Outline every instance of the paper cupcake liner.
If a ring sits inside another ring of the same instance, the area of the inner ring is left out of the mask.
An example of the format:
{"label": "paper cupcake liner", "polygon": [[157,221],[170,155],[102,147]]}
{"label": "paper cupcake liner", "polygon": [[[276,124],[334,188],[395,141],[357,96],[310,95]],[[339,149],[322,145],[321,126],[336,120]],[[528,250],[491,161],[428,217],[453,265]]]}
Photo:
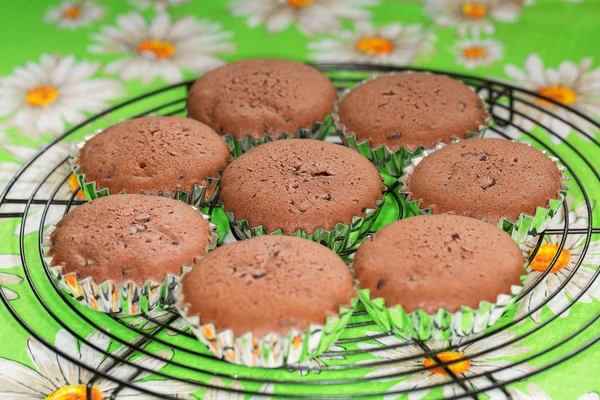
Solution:
{"label": "paper cupcake liner", "polygon": [[338,316],[328,316],[324,325],[312,324],[304,331],[292,329],[284,335],[271,332],[262,337],[258,337],[250,332],[237,337],[231,329],[217,330],[213,323],[202,323],[199,316],[190,316],[182,295],[180,285],[177,285],[176,293],[177,303],[177,310],[190,327],[191,331],[199,340],[205,346],[217,357],[233,364],[242,365],[252,367],[275,368],[298,363],[317,356],[325,352],[335,343],[348,323],[358,299],[352,297],[350,305],[340,307]]}
{"label": "paper cupcake liner", "polygon": [[294,134],[285,133],[276,139],[274,139],[268,136],[263,137],[258,140],[254,139],[250,136],[246,136],[241,139],[237,139],[231,134],[224,135],[223,138],[227,143],[233,158],[236,158],[253,148],[259,145],[276,140],[295,138],[306,138],[320,140],[324,140],[328,135],[333,125],[331,115],[326,115],[323,122],[314,122],[311,130],[302,128]]}
{"label": "paper cupcake liner", "polygon": [[[341,121],[339,115],[339,105],[341,101],[352,89],[346,89],[340,95],[338,99],[334,104],[332,117],[337,133],[340,137],[344,145],[360,153],[374,164],[378,168],[380,172],[395,176],[400,176],[404,167],[415,157],[419,156],[428,148],[423,146],[419,146],[413,150],[409,150],[403,147],[391,151],[385,144],[374,148],[372,147],[368,139],[362,140],[358,140],[355,132],[350,131]],[[467,133],[467,138],[482,137],[492,121],[492,117],[489,111],[489,107],[483,98],[482,98],[485,109],[487,115],[483,124],[479,126],[477,131]],[[353,89],[370,81],[384,76],[395,75],[400,73],[388,73],[390,74],[377,74],[357,84]],[[401,74],[412,73],[412,71],[400,72]]]}
{"label": "paper cupcake liner", "polygon": [[[160,311],[173,308],[176,302],[175,291],[177,284],[182,276],[192,268],[193,264],[183,265],[181,274],[169,274],[161,281],[149,279],[141,286],[132,281],[128,281],[118,284],[110,280],[98,283],[91,277],[79,280],[76,273],[64,273],[62,265],[56,266],[51,265],[52,257],[46,254],[50,245],[50,235],[55,228],[53,225],[44,235],[43,247],[44,259],[52,276],[60,290],[65,294],[72,297],[81,304],[95,310],[110,314],[117,314],[121,316],[129,316],[156,311]],[[210,230],[210,242],[206,249],[207,252],[215,247],[218,236],[216,232],[216,225],[209,222]],[[208,221],[208,215],[201,214]]]}
{"label": "paper cupcake liner", "polygon": [[[521,213],[518,219],[514,221],[507,218],[501,218],[496,225],[509,234],[518,243],[523,243],[532,236],[536,236],[541,232],[546,229],[552,218],[557,212],[565,199],[567,191],[567,187],[564,182],[569,179],[564,173],[565,167],[560,164],[557,158],[547,156],[554,162],[561,173],[561,177],[562,183],[556,199],[549,199],[549,207],[537,207],[534,216],[526,213]],[[410,163],[405,168],[402,176],[397,180],[400,184],[398,191],[405,201],[410,211],[415,215],[432,214],[431,208],[420,208],[418,200],[413,200],[410,192],[406,190],[407,183],[415,167],[427,156],[433,152],[446,146],[448,144],[438,143],[435,148],[426,150],[423,154],[412,159]],[[458,142],[462,140],[453,138],[453,142]],[[543,150],[542,154],[547,154]]]}
{"label": "paper cupcake liner", "polygon": [[[385,201],[385,197],[380,200],[376,200],[376,204],[377,208],[373,209],[369,208],[365,209],[366,217],[354,216],[350,225],[339,223],[330,231],[323,228],[317,228],[314,233],[310,234],[300,229],[290,235],[317,242],[338,253],[343,252],[348,249],[363,242],[367,237],[380,212]],[[286,235],[281,228],[269,233],[263,225],[252,227],[247,220],[237,220],[233,212],[225,212],[229,220],[232,229],[239,238],[246,239],[257,236],[268,235]]]}
{"label": "paper cupcake liner", "polygon": [[[220,179],[220,175],[215,177],[207,177],[204,184],[193,184],[191,192],[177,189],[174,195],[159,192],[157,195],[165,197],[173,198],[196,207],[202,207],[210,205],[218,199],[218,187]],[[98,188],[96,181],[86,181],[86,175],[81,172],[78,163],[78,156],[70,158],[71,169],[83,193],[88,201],[101,197],[107,196],[111,194],[108,188]],[[77,149],[79,152],[86,142],[102,131],[99,131],[94,134],[85,137],[85,140],[77,145]],[[121,193],[127,193],[124,191]],[[140,194],[144,194],[142,191]]]}
{"label": "paper cupcake liner", "polygon": [[393,332],[399,335],[416,340],[446,340],[480,333],[495,324],[502,314],[512,306],[523,289],[523,286],[511,285],[511,294],[499,294],[495,303],[481,301],[477,310],[464,306],[457,311],[452,313],[445,309],[440,309],[432,315],[421,309],[407,313],[401,305],[387,307],[383,298],[371,299],[371,289],[360,289],[358,294],[368,313],[376,323],[388,332]]}

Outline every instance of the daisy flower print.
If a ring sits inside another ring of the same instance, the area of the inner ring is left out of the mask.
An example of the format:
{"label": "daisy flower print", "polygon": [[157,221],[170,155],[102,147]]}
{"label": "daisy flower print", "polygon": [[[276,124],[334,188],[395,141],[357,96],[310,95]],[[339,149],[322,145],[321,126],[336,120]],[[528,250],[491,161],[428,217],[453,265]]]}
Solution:
{"label": "daisy flower print", "polygon": [[475,36],[481,33],[492,34],[495,32],[495,28],[494,21],[511,22],[516,22],[523,6],[519,0],[477,0],[473,1],[465,0],[425,0],[425,11],[432,16],[438,25],[443,26],[456,26],[458,36],[463,37],[470,33],[471,35]]}
{"label": "daisy flower print", "polygon": [[159,77],[170,84],[183,80],[183,71],[199,74],[225,64],[223,60],[214,54],[235,51],[235,46],[228,41],[234,36],[229,32],[222,31],[221,24],[187,16],[172,22],[170,15],[163,13],[159,14],[148,23],[140,13],[132,13],[118,18],[116,27],[110,26],[104,27],[101,33],[93,36],[95,43],[88,48],[91,53],[121,54],[122,58],[106,65],[105,71],[111,74],[118,73],[121,79],[126,80],[141,78],[142,83],[149,84]]}
{"label": "daisy flower print", "polygon": [[503,46],[501,42],[491,39],[464,39],[456,42],[456,44],[452,47],[451,52],[455,55],[457,64],[463,65],[466,69],[471,69],[490,66],[503,58]]}
{"label": "daisy flower print", "polygon": [[[578,64],[571,61],[564,61],[556,68],[545,68],[544,63],[540,56],[536,54],[530,54],[525,61],[523,69],[512,64],[505,65],[505,73],[519,85],[540,95],[547,97],[587,115],[600,116],[600,68],[592,69],[592,58],[585,58]],[[591,136],[598,128],[569,110],[542,99],[528,97],[527,101],[543,108],[543,111],[530,106],[520,101],[515,101],[515,109],[544,126],[556,134],[550,136],[553,142],[557,144],[567,137],[573,129],[568,123]],[[530,131],[537,125],[529,119],[517,116],[515,123],[526,131]],[[514,128],[506,133],[515,138],[517,133]]]}
{"label": "daisy flower print", "polygon": [[[380,360],[398,360],[409,358],[411,359],[387,364],[364,376],[369,378],[378,377],[387,380],[404,379],[388,389],[384,399],[389,400],[399,398],[403,395],[395,392],[411,391],[410,400],[419,400],[428,395],[431,390],[430,386],[441,385],[444,397],[459,396],[465,393],[464,389],[454,381],[445,368],[436,366],[441,361],[448,364],[446,368],[461,379],[470,390],[482,390],[490,397],[503,394],[497,389],[485,390],[494,384],[487,376],[491,376],[497,381],[508,381],[535,369],[527,364],[513,364],[500,358],[511,357],[527,353],[531,349],[521,346],[521,340],[506,346],[506,343],[515,338],[516,333],[511,331],[502,331],[490,336],[484,340],[475,340],[479,335],[445,341],[427,341],[426,345],[439,361],[436,360],[423,350],[421,346],[396,336],[385,336],[373,340],[378,344],[358,343],[359,348],[369,351],[371,355]],[[366,360],[359,362],[366,368],[377,360]],[[368,331],[366,336],[375,336],[380,334]],[[387,378],[396,374],[399,378]],[[382,346],[392,347],[379,350]]]}
{"label": "daisy flower print", "polygon": [[55,55],[43,54],[39,63],[28,62],[22,67],[15,67],[12,75],[0,78],[0,118],[4,117],[5,121],[1,125],[16,126],[21,134],[30,135],[51,134],[56,135],[64,132],[66,124],[75,124],[84,121],[86,114],[98,113],[109,106],[109,100],[122,96],[124,92],[120,83],[115,79],[93,78],[100,68],[100,64],[86,61],[77,62],[72,55],[63,57]]}
{"label": "daisy flower print", "polygon": [[[67,142],[58,142],[47,149],[26,169],[12,186],[7,195],[7,199],[26,199],[32,196],[37,188],[35,199],[48,201],[54,192],[54,200],[68,200],[77,189],[76,199],[85,200],[75,177],[71,174],[69,165],[67,161],[70,155],[74,153]],[[18,161],[18,163],[8,162],[0,162],[0,190],[12,177],[19,166],[37,154],[38,149],[28,146],[5,144],[2,148]],[[29,209],[23,231],[25,235],[38,231],[42,220],[44,205],[38,204],[32,204]],[[66,207],[62,205],[53,204],[48,207],[48,211],[42,225],[47,227],[57,222],[63,215]],[[4,212],[23,212],[23,206],[19,204],[7,204],[3,206]],[[22,221],[15,228],[13,232],[17,236],[21,234]],[[39,188],[41,177],[47,177]],[[4,176],[3,171],[9,172]],[[55,193],[56,186],[60,186]],[[48,175],[54,168],[54,172]],[[67,175],[67,180],[63,183]]]}
{"label": "daisy flower print", "polygon": [[60,28],[73,30],[82,27],[86,27],[101,19],[104,15],[104,8],[93,1],[67,0],[56,6],[51,7],[47,12],[45,16],[45,21],[51,24],[55,24]]}
{"label": "daisy flower print", "polygon": [[[91,400],[107,399],[114,395],[119,398],[136,395],[140,397],[140,392],[130,388],[120,388],[117,382],[96,376],[93,371],[106,369],[113,359],[96,350],[92,346],[107,351],[110,345],[109,338],[97,331],[89,335],[85,342],[80,343],[65,330],[58,330],[54,346],[60,351],[88,366],[92,371],[81,367],[62,357],[32,337],[27,340],[27,353],[33,365],[32,368],[11,360],[0,358],[0,385],[3,389],[0,399],[27,399],[54,400],[87,399],[87,386],[91,384]],[[131,380],[133,385],[151,392],[175,394],[176,398],[192,399],[188,394],[201,388],[184,382],[168,380],[144,380],[150,375],[147,371],[140,372],[135,366],[153,370],[161,370],[167,363],[159,358],[169,359],[173,356],[170,350],[155,352],[152,356],[145,355],[132,361],[134,365],[120,364],[110,370],[110,375],[121,380]],[[129,346],[124,346],[110,353],[121,358],[127,353]]]}
{"label": "daisy flower print", "polygon": [[294,23],[302,33],[309,35],[320,33],[336,33],[340,28],[339,19],[360,20],[368,19],[370,14],[364,7],[378,5],[380,0],[231,0],[228,4],[233,16],[246,16],[248,27],[255,27],[262,23],[266,24],[267,30],[272,33],[284,30]]}
{"label": "daisy flower print", "polygon": [[[521,300],[518,307],[515,320],[527,315],[535,322],[540,323],[543,308],[539,306],[545,303],[549,311],[564,318],[569,316],[569,304],[577,296],[581,294],[583,288],[590,285],[586,292],[582,294],[578,301],[580,303],[590,303],[593,299],[600,300],[600,279],[594,279],[597,267],[600,263],[600,242],[597,238],[589,240],[584,234],[571,234],[565,238],[564,247],[559,247],[563,239],[563,234],[548,234],[544,236],[535,256],[527,268],[527,277],[524,284],[526,289],[532,287]],[[565,216],[562,206],[549,224],[548,229],[563,229],[568,222],[568,229],[588,228],[587,207],[585,203],[581,204]],[[521,249],[527,254],[532,255],[538,245],[539,238],[533,238],[521,245]],[[556,262],[551,266],[552,260],[558,255]],[[584,256],[584,249],[587,244],[588,248]],[[544,272],[550,268],[549,272],[543,277]]]}
{"label": "daisy flower print", "polygon": [[335,37],[323,39],[310,44],[308,48],[314,52],[309,56],[316,61],[327,62],[351,62],[372,63],[386,65],[406,65],[413,62],[419,56],[425,56],[435,51],[433,43],[436,39],[435,35],[423,30],[421,25],[404,25],[397,23],[376,27],[367,21],[356,22],[354,31],[344,30],[336,33]]}

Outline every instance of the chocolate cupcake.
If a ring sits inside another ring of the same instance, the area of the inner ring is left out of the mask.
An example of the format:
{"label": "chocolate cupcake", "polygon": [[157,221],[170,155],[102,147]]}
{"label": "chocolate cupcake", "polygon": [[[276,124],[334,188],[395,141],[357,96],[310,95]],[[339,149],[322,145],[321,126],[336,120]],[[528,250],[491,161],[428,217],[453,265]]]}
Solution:
{"label": "chocolate cupcake", "polygon": [[334,252],[313,242],[294,237],[274,236],[263,236],[244,241],[235,242],[216,249],[197,263],[192,271],[183,278],[178,296],[178,309],[190,325],[194,334],[218,357],[233,363],[249,366],[274,367],[296,363],[318,355],[328,349],[339,336],[351,315],[355,301],[354,280],[348,267]]}
{"label": "chocolate cupcake", "polygon": [[334,119],[337,129],[345,144],[359,151],[366,157],[373,161],[381,170],[394,176],[400,176],[403,167],[411,158],[420,154],[424,149],[432,148],[438,143],[448,143],[454,138],[466,138],[482,135],[490,120],[484,103],[480,97],[465,84],[445,76],[426,73],[416,73],[408,72],[380,77],[364,82],[352,90],[345,93],[334,111]]}
{"label": "chocolate cupcake", "polygon": [[220,174],[231,157],[226,143],[209,127],[194,120],[178,117],[144,117],[125,121],[109,127],[82,144],[73,167],[81,188],[89,200],[105,195],[124,192],[166,196],[176,198],[196,206],[207,205],[216,194]]}
{"label": "chocolate cupcake", "polygon": [[494,226],[473,218],[451,215],[425,215],[400,220],[385,227],[376,233],[360,247],[356,253],[353,266],[359,285],[359,294],[369,313],[378,324],[401,335],[423,340],[431,338],[440,340],[477,333],[492,325],[514,300],[521,288],[521,276],[525,274],[525,260],[519,247],[508,234]]}
{"label": "chocolate cupcake", "polygon": [[335,88],[329,79],[319,71],[307,65],[293,61],[272,59],[250,59],[229,64],[209,72],[198,79],[189,90],[187,110],[189,116],[210,126],[226,139],[235,157],[260,143],[288,137],[305,137],[321,139],[327,136],[331,125],[330,115],[337,95]]}
{"label": "chocolate cupcake", "polygon": [[448,213],[462,215],[485,220],[497,225],[508,232],[519,242],[531,235],[535,236],[543,229],[557,211],[565,197],[566,189],[562,181],[562,166],[557,165],[556,160],[547,156],[542,152],[528,145],[501,139],[472,139],[438,146],[438,150],[425,152],[424,157],[415,158],[400,179],[402,185],[400,190],[416,212],[437,214]]}
{"label": "chocolate cupcake", "polygon": [[175,284],[183,272],[191,267],[198,257],[204,255],[214,244],[213,226],[196,208],[175,200],[163,197],[134,194],[123,194],[100,198],[76,208],[60,220],[52,231],[47,233],[45,242],[47,262],[59,286],[81,303],[99,311],[110,313],[134,314],[162,309],[172,305]]}
{"label": "chocolate cupcake", "polygon": [[299,236],[319,242],[339,252],[363,240],[376,218],[384,198],[385,187],[377,170],[369,161],[349,148],[322,141],[306,139],[293,139],[268,143],[257,147],[231,162],[222,174],[221,197],[224,209],[229,218],[235,233],[242,238],[268,234],[279,234]]}

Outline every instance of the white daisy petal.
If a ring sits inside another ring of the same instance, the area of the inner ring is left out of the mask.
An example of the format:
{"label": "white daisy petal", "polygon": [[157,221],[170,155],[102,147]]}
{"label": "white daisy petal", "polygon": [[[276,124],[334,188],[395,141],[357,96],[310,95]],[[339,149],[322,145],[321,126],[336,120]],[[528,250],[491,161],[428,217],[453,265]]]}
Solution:
{"label": "white daisy petal", "polygon": [[0,393],[0,399],[10,399],[19,398],[15,395],[20,395],[31,396],[27,398],[39,398],[43,399],[48,394],[56,390],[55,384],[45,377],[33,370],[23,365],[13,361],[0,358],[0,386],[5,394]]}
{"label": "white daisy petal", "polygon": [[[55,347],[69,356],[78,360],[80,355],[77,349],[77,345],[75,340],[72,335],[62,328],[56,333]],[[64,378],[67,384],[79,383],[79,367],[66,359],[61,357],[57,357],[58,361],[58,366],[60,373]]]}
{"label": "white daisy petal", "polygon": [[70,384],[65,379],[59,367],[59,362],[55,353],[31,337],[27,342],[27,351],[38,372],[52,382],[55,387],[58,388]]}
{"label": "white daisy petal", "polygon": [[220,24],[194,18],[189,16],[172,21],[167,13],[159,13],[148,23],[139,12],[117,18],[117,27],[104,27],[101,34],[93,36],[95,43],[89,49],[105,53],[121,53],[125,57],[106,64],[105,71],[110,74],[118,73],[122,80],[141,79],[142,83],[148,84],[161,76],[168,84],[183,80],[182,68],[195,73],[201,73],[223,64],[222,60],[216,58],[214,54],[234,50],[235,46],[227,41],[232,38],[231,32],[222,32]]}

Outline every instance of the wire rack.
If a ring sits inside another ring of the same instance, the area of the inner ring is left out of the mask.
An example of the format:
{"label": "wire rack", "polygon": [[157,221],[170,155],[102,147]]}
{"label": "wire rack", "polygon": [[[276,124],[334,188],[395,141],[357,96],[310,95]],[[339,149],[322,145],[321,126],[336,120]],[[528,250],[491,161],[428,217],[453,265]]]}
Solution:
{"label": "wire rack", "polygon": [[[88,399],[92,398],[92,388],[100,381],[111,381],[117,384],[110,398],[119,398],[119,393],[135,391],[163,398],[176,398],[176,393],[165,393],[139,385],[138,378],[152,375],[156,380],[169,379],[197,386],[198,396],[208,393],[221,394],[226,398],[259,394],[269,383],[276,386],[276,396],[286,398],[367,398],[409,393],[413,390],[435,390],[453,384],[455,396],[477,399],[493,390],[510,398],[506,385],[552,368],[593,345],[600,339],[590,328],[600,316],[594,313],[578,319],[576,329],[555,329],[563,334],[544,341],[544,345],[494,369],[466,376],[459,373],[437,355],[430,343],[397,340],[390,345],[391,334],[379,330],[362,308],[355,311],[348,329],[337,343],[319,359],[276,370],[253,369],[231,365],[217,359],[201,346],[173,312],[122,319],[115,316],[101,316],[81,307],[59,291],[42,259],[41,239],[47,226],[82,202],[78,189],[71,186],[67,155],[56,158],[51,168],[39,173],[36,167],[44,157],[55,156],[57,147],[78,140],[105,124],[107,116],[118,120],[146,115],[185,115],[186,94],[191,81],[156,90],[112,107],[64,133],[24,164],[9,182],[0,197],[0,219],[20,219],[18,245],[27,289],[19,293],[29,304],[27,313],[0,293],[3,302],[10,315],[28,334],[71,363],[92,373],[92,378],[80,383],[87,385]],[[540,310],[571,282],[581,265],[593,235],[600,233],[600,228],[593,225],[592,200],[578,175],[583,172],[595,184],[600,182],[596,166],[576,147],[541,122],[544,116],[555,118],[569,125],[597,151],[600,145],[590,133],[579,129],[569,121],[575,117],[600,127],[594,120],[549,98],[504,83],[462,75],[445,73],[475,89],[489,105],[495,121],[492,131],[507,138],[506,128],[512,127],[521,133],[523,138],[560,159],[570,177],[570,190],[579,192],[585,201],[586,225],[571,226],[568,217],[561,228],[548,229],[538,238],[530,257],[534,257],[545,235],[559,235],[559,250],[563,249],[567,240],[576,235],[583,244],[583,250],[570,274],[562,284],[530,313]],[[494,343],[475,354],[469,354],[464,360],[485,356],[530,336],[543,334],[561,324],[558,312],[534,324],[528,322],[527,329],[516,329],[517,335],[502,335],[510,328],[524,323],[531,315],[509,320],[504,318],[484,335],[464,340],[460,346]],[[348,64],[318,64],[318,68],[328,74],[339,90],[352,86],[372,73],[384,73],[406,70],[402,68]],[[78,340],[106,358],[101,369],[54,346],[46,326],[63,328]],[[433,384],[389,392],[390,382],[435,369],[445,377]],[[572,166],[538,134],[531,134],[515,122],[519,119],[528,120],[559,141],[578,163]],[[120,350],[111,352],[89,340],[88,333],[92,330],[101,331]],[[25,198],[11,196],[12,192],[33,174],[35,180],[30,195]],[[402,216],[404,207],[394,184],[389,186],[388,202]],[[580,285],[580,292],[564,305],[565,312],[583,295],[600,273],[600,268],[585,285]],[[417,364],[413,369],[393,369],[394,365],[403,365],[424,358],[435,360],[434,365]],[[502,372],[526,364],[534,367],[519,369],[508,378],[498,379]],[[356,363],[356,356],[387,352],[387,357],[369,357],[367,361]],[[549,267],[522,296],[533,290],[550,271]],[[142,355],[154,360],[153,367],[135,361]],[[114,373],[119,366],[130,366],[128,376]],[[534,121],[519,104],[536,111],[538,118]],[[409,355],[401,350],[416,345],[420,350]],[[451,342],[444,351],[456,350],[458,345]],[[376,348],[366,348],[359,343],[374,343]],[[387,374],[366,374],[383,369]],[[557,263],[559,251],[550,265]],[[33,229],[38,235],[25,235]]]}

